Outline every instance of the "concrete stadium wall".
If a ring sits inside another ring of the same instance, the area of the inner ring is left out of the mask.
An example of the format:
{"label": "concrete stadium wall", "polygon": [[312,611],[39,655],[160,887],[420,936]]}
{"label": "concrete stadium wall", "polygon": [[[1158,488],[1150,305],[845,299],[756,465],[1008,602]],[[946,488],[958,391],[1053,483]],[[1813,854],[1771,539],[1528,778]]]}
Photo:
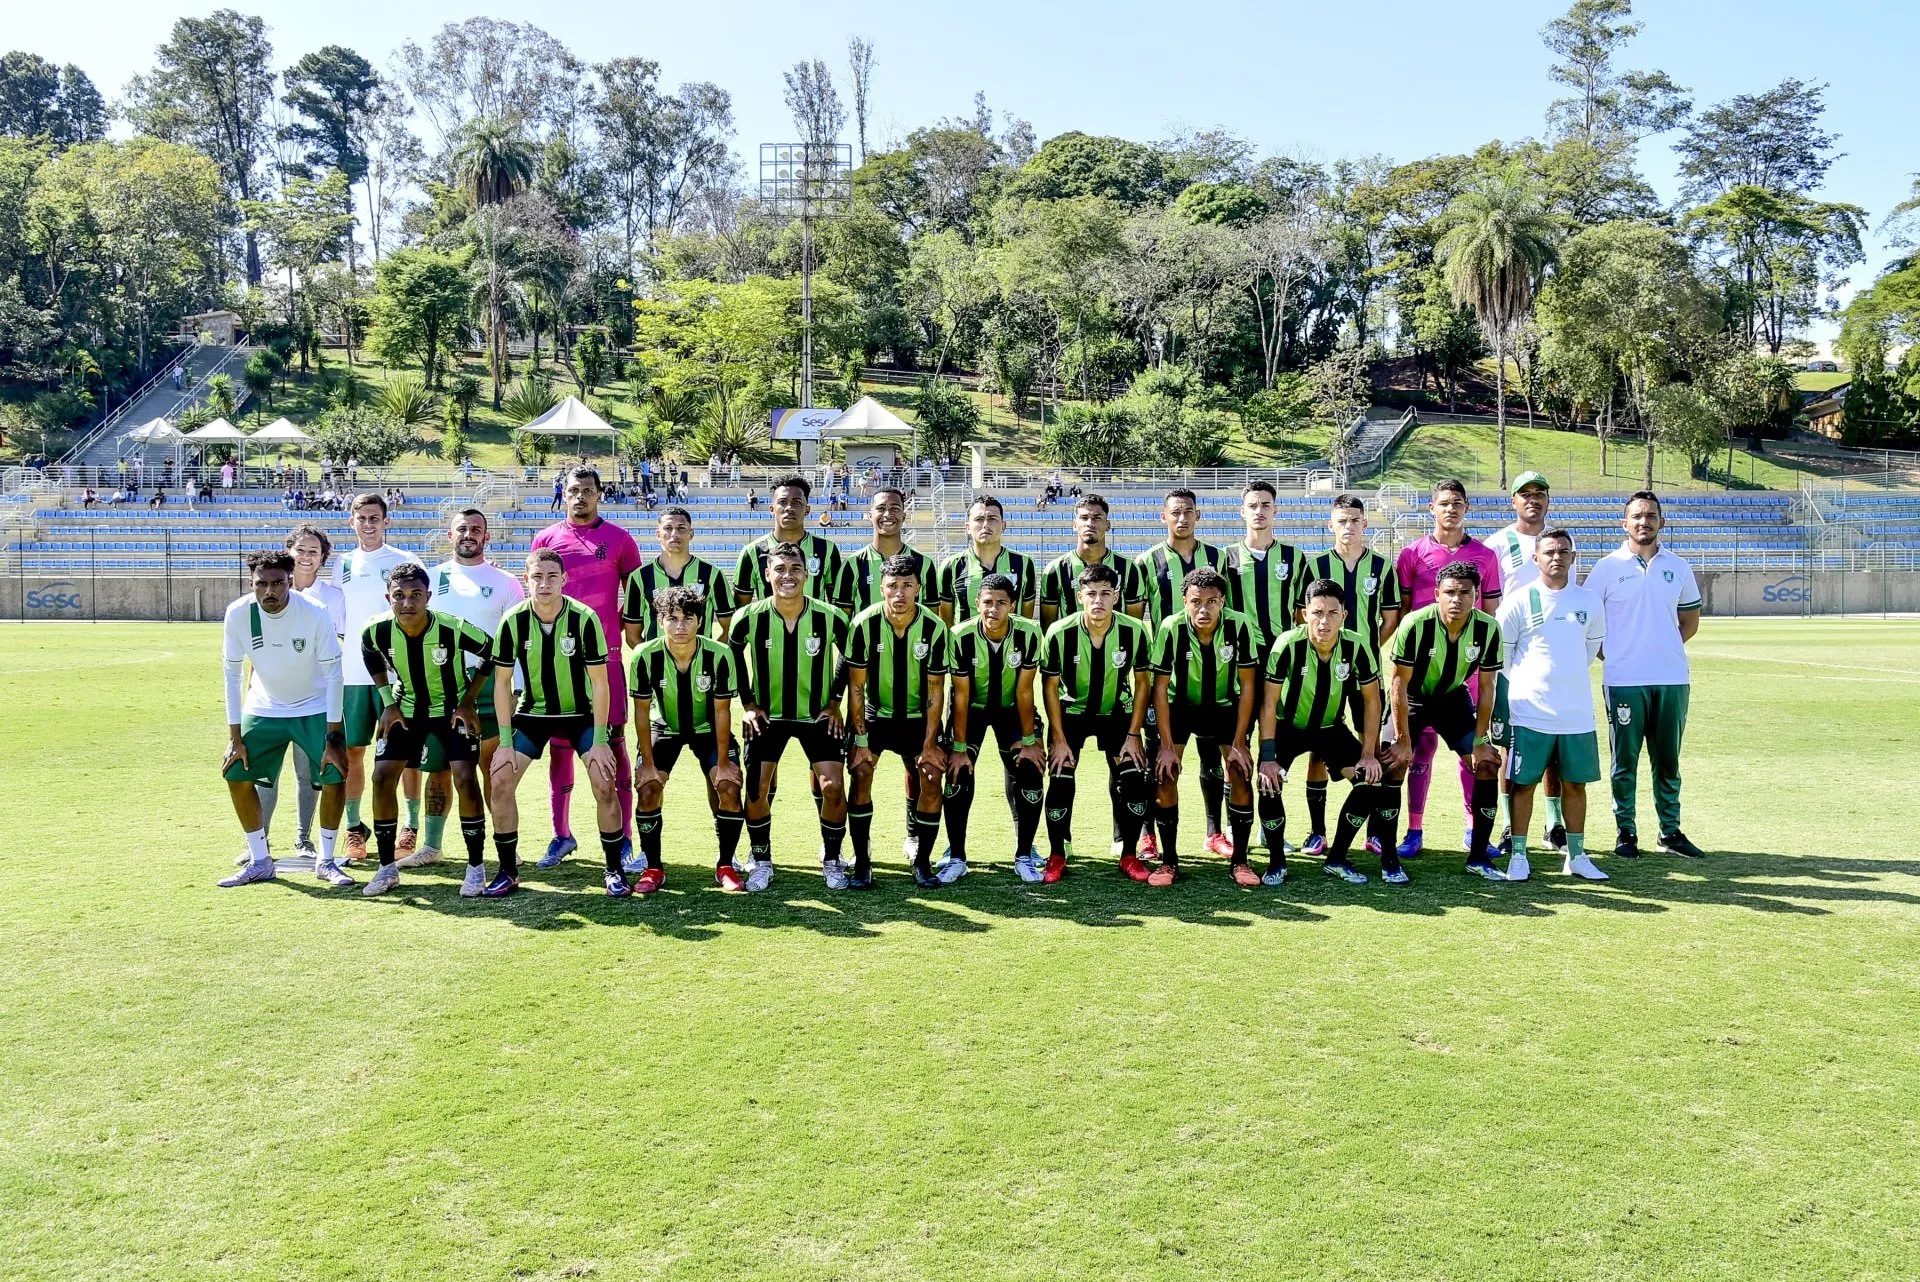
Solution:
{"label": "concrete stadium wall", "polygon": [[[237,573],[140,577],[15,575],[0,577],[0,620],[219,621],[227,605],[247,589],[247,582]],[[1920,571],[1831,573],[1703,571],[1698,574],[1706,614],[1725,617],[1865,613],[1920,613]]]}

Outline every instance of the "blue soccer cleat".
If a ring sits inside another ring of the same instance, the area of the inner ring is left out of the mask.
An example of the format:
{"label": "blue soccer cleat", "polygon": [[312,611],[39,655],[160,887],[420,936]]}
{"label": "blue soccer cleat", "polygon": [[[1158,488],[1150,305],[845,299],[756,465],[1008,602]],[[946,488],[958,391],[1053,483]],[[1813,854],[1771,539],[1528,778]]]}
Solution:
{"label": "blue soccer cleat", "polygon": [[548,869],[558,866],[568,855],[577,849],[578,843],[572,836],[552,838],[546,852],[537,863],[537,868]]}

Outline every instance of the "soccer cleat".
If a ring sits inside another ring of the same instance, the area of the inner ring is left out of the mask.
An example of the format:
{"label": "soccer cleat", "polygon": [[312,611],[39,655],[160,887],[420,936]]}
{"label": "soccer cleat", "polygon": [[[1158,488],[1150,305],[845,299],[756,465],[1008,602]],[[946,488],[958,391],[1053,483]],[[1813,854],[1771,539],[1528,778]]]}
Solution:
{"label": "soccer cleat", "polygon": [[417,847],[418,833],[411,827],[404,827],[398,832],[396,844],[396,854],[405,855],[413,853]]}
{"label": "soccer cleat", "polygon": [[1575,857],[1569,856],[1564,862],[1562,871],[1564,875],[1574,875],[1590,881],[1605,881],[1610,879],[1608,874],[1597,867],[1585,853]]}
{"label": "soccer cleat", "polygon": [[1238,886],[1251,888],[1262,884],[1260,875],[1253,870],[1250,864],[1242,862],[1231,865],[1230,874],[1232,881]]}
{"label": "soccer cleat", "polygon": [[367,855],[366,832],[358,829],[350,829],[343,835],[339,848],[338,858],[343,862],[350,863],[364,859]]}
{"label": "soccer cleat", "polygon": [[633,885],[633,892],[642,896],[652,895],[663,888],[666,877],[664,867],[648,867],[643,870]]}
{"label": "soccer cleat", "polygon": [[1284,884],[1288,876],[1287,867],[1283,865],[1277,868],[1271,869],[1261,875],[1260,882],[1264,887],[1277,887]]}
{"label": "soccer cleat", "polygon": [[1013,866],[1015,874],[1025,883],[1040,883],[1044,877],[1043,866],[1035,860],[1032,852],[1024,852],[1015,858]]}
{"label": "soccer cleat", "polygon": [[737,867],[730,863],[716,865],[714,876],[717,884],[722,891],[730,893],[741,893],[745,891],[745,881]]}
{"label": "soccer cleat", "polygon": [[1402,860],[1417,858],[1423,850],[1423,829],[1411,828],[1400,842],[1397,848],[1397,855]]}
{"label": "soccer cleat", "polygon": [[577,849],[578,843],[572,836],[560,837],[556,836],[550,842],[546,852],[538,861],[536,867],[543,869],[549,869],[558,866],[568,855]]}
{"label": "soccer cleat", "polygon": [[518,889],[518,876],[502,872],[486,883],[481,892],[482,897],[494,898],[508,896]]}
{"label": "soccer cleat", "polygon": [[644,855],[635,856],[632,850],[630,841],[623,844],[620,859],[621,872],[630,877],[638,877],[648,866]]}
{"label": "soccer cleat", "polygon": [[1486,854],[1482,853],[1468,860],[1465,866],[1467,871],[1491,881],[1503,881],[1507,879],[1505,873],[1495,866]]}
{"label": "soccer cleat", "polygon": [[441,859],[441,852],[437,848],[430,846],[418,846],[412,851],[396,859],[396,866],[405,869],[427,866],[437,862]]}
{"label": "soccer cleat", "polygon": [[911,864],[917,853],[917,843],[915,838],[910,832],[903,840],[901,850],[902,859]]}
{"label": "soccer cleat", "polygon": [[1511,837],[1510,830],[1504,832],[1496,846],[1495,851],[1500,858],[1507,858],[1512,854]]}
{"label": "soccer cleat", "polygon": [[1704,853],[1680,831],[1669,833],[1659,836],[1659,846],[1664,852],[1685,858],[1694,859],[1702,858]]}
{"label": "soccer cleat", "polygon": [[1149,829],[1143,829],[1136,847],[1137,854],[1142,861],[1150,861],[1158,858],[1160,852],[1153,832]]}
{"label": "soccer cleat", "polygon": [[462,898],[472,898],[479,897],[484,893],[487,882],[483,865],[467,865],[459,893]]}
{"label": "soccer cleat", "polygon": [[1300,847],[1300,853],[1311,856],[1319,856],[1325,853],[1326,845],[1326,840],[1323,834],[1314,833],[1310,835]]}
{"label": "soccer cleat", "polygon": [[1322,865],[1324,873],[1352,885],[1366,884],[1368,877],[1348,862],[1330,860]]}
{"label": "soccer cleat", "polygon": [[1550,848],[1557,852],[1564,852],[1567,848],[1567,830],[1563,824],[1554,824],[1548,828],[1545,834],[1545,838]]}
{"label": "soccer cleat", "polygon": [[394,864],[380,866],[362,889],[362,894],[371,897],[383,895],[395,889],[399,880],[399,868]]}
{"label": "soccer cleat", "polygon": [[1119,869],[1130,879],[1137,882],[1145,882],[1150,879],[1151,871],[1140,856],[1136,855],[1122,855],[1119,861]]}
{"label": "soccer cleat", "polygon": [[1232,837],[1223,832],[1216,832],[1207,837],[1203,847],[1207,852],[1222,858],[1231,858],[1233,853]]}
{"label": "soccer cleat", "polygon": [[241,851],[234,859],[232,864],[237,868],[245,867],[254,860],[250,849]]}
{"label": "soccer cleat", "polygon": [[875,887],[872,869],[870,865],[863,871],[857,868],[850,868],[847,873],[847,889],[854,891],[872,891]]}
{"label": "soccer cleat", "polygon": [[755,861],[746,878],[746,889],[751,892],[763,892],[770,886],[774,875],[774,865],[769,861]]}
{"label": "soccer cleat", "polygon": [[1615,856],[1625,858],[1637,858],[1641,856],[1641,852],[1637,842],[1637,836],[1633,832],[1622,830],[1618,834],[1613,852]]}
{"label": "soccer cleat", "polygon": [[1525,881],[1530,879],[1530,863],[1527,855],[1515,853],[1509,857],[1505,872],[1506,879],[1510,881]]}
{"label": "soccer cleat", "polygon": [[1176,866],[1163,863],[1152,870],[1147,880],[1147,884],[1151,887],[1171,887],[1177,879],[1177,871]]}
{"label": "soccer cleat", "polygon": [[1390,868],[1382,868],[1381,877],[1384,882],[1391,885],[1405,885],[1410,883],[1411,878],[1402,867],[1397,866]]}
{"label": "soccer cleat", "polygon": [[1380,840],[1375,837],[1369,837],[1365,843],[1365,849],[1368,854],[1377,858],[1383,856],[1384,848]]}
{"label": "soccer cleat", "polygon": [[1054,884],[1061,880],[1066,870],[1067,860],[1066,855],[1059,853],[1053,853],[1047,860],[1043,868],[1041,880],[1044,884]]}
{"label": "soccer cleat", "polygon": [[969,870],[966,861],[949,854],[934,867],[935,874],[943,885],[951,885],[967,875]]}
{"label": "soccer cleat", "polygon": [[223,888],[232,888],[263,881],[272,880],[275,876],[275,865],[271,859],[257,860],[250,860],[231,875],[218,881],[218,885]]}
{"label": "soccer cleat", "polygon": [[313,867],[314,874],[317,879],[337,888],[347,888],[358,884],[356,880],[345,872],[334,860],[316,858]]}
{"label": "soccer cleat", "polygon": [[301,838],[296,840],[293,853],[295,858],[302,858],[317,861],[319,857],[318,849],[311,839]]}
{"label": "soccer cleat", "polygon": [[626,880],[623,873],[613,870],[606,870],[603,875],[605,890],[608,897],[617,898],[627,897],[633,892]]}
{"label": "soccer cleat", "polygon": [[833,891],[842,891],[848,889],[849,877],[841,860],[829,859],[822,864],[822,873],[826,889]]}
{"label": "soccer cleat", "polygon": [[939,889],[944,885],[930,867],[915,866],[913,870],[913,876],[916,886],[925,889]]}

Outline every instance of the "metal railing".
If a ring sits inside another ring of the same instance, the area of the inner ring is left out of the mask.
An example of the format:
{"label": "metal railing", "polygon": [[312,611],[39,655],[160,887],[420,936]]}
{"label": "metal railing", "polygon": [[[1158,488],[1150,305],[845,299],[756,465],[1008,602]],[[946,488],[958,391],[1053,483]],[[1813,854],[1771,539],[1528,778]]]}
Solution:
{"label": "metal railing", "polygon": [[109,414],[79,442],[68,449],[57,461],[66,462],[80,457],[101,439],[151,391],[196,353],[201,345],[196,341],[187,346],[155,374],[124,399],[119,407]]}

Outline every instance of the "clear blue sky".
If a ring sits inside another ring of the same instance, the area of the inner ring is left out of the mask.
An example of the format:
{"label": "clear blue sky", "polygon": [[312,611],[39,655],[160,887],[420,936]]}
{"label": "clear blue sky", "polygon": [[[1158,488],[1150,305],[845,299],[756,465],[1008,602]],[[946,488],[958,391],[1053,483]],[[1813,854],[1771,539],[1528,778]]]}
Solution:
{"label": "clear blue sky", "polygon": [[[1538,134],[1551,96],[1538,29],[1565,6],[1557,0],[1278,2],[1056,4],[983,0],[973,4],[767,0],[631,5],[564,0],[482,6],[450,0],[308,0],[247,4],[233,6],[265,17],[282,64],[323,43],[347,43],[382,67],[403,38],[424,42],[441,23],[479,13],[541,25],[589,61],[629,53],[655,58],[668,80],[712,79],[734,94],[740,156],[793,133],[782,99],[781,71],[798,58],[821,56],[844,78],[846,36],[864,33],[877,46],[874,116],[882,141],[942,116],[968,114],[975,90],[984,90],[992,107],[1028,118],[1042,139],[1071,128],[1153,141],[1181,127],[1224,127],[1271,151],[1324,158],[1375,153],[1404,160]],[[1833,0],[1814,5],[1767,0],[1642,0],[1635,15],[1647,28],[1631,48],[1627,66],[1665,69],[1703,105],[1795,77],[1830,82],[1827,125],[1843,137],[1825,194],[1865,206],[1875,222],[1909,191],[1920,157],[1913,130],[1913,69],[1920,57],[1920,4]],[[112,100],[181,13],[211,11],[118,0],[16,0],[0,44],[83,66]],[[1643,147],[1642,166],[1664,196],[1672,193],[1672,156],[1661,139]],[[1877,233],[1859,281],[1885,259]]]}

